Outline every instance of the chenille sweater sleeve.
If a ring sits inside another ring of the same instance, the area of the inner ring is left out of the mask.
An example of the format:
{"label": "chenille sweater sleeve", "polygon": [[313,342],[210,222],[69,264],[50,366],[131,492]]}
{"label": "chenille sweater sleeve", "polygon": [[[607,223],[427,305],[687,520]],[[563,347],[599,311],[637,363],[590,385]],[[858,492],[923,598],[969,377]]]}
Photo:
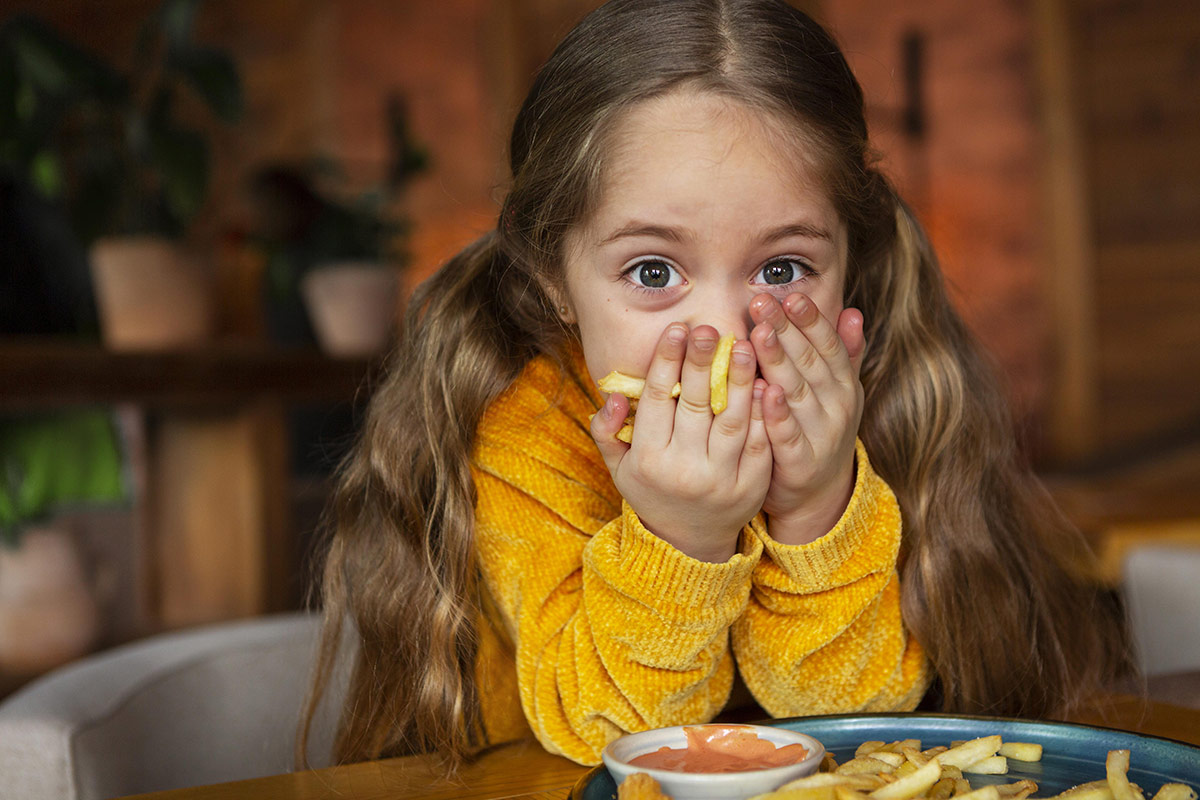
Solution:
{"label": "chenille sweater sleeve", "polygon": [[761,706],[774,717],[827,713],[913,709],[918,704],[930,681],[924,651],[901,624],[900,587],[896,566],[902,525],[899,507],[891,490],[872,468],[862,442],[857,443],[857,477],[850,503],[833,530],[810,544],[793,546],[776,543],[761,524],[753,527],[765,550],[753,573],[750,603],[733,627],[732,643],[743,680]]}

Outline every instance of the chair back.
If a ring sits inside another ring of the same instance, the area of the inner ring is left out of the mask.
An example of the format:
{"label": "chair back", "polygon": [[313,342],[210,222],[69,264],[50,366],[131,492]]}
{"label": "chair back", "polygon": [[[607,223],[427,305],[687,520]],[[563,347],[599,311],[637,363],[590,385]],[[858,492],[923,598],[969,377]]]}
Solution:
{"label": "chair back", "polygon": [[[316,615],[296,613],[216,625],[152,637],[83,659],[41,678],[0,703],[0,798],[88,800],[252,778],[294,770],[293,745],[312,666],[320,623]],[[317,714],[310,749],[311,766],[327,766],[348,670],[341,669]]]}
{"label": "chair back", "polygon": [[1143,672],[1147,677],[1200,670],[1200,547],[1183,545],[1151,544],[1131,548],[1123,562],[1122,588],[1136,655]]}

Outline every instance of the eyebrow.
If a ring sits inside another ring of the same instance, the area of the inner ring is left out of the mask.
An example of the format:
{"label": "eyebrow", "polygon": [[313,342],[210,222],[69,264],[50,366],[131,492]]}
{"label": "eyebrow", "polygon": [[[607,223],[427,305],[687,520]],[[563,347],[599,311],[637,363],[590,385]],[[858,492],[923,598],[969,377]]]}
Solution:
{"label": "eyebrow", "polygon": [[[601,241],[599,245],[606,245],[623,238],[642,237],[654,237],[680,243],[687,238],[683,229],[634,221],[622,226]],[[833,242],[833,234],[822,226],[801,222],[797,222],[769,229],[763,232],[759,238],[764,244],[787,238],[797,237],[821,240]]]}

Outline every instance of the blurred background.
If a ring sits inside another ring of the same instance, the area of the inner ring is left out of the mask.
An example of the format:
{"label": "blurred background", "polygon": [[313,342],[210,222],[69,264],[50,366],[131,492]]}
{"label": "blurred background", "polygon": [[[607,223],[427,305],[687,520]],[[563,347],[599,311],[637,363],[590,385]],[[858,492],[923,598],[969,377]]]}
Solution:
{"label": "blurred background", "polygon": [[[300,608],[308,591],[316,531],[336,462],[351,438],[408,292],[450,254],[492,226],[504,185],[506,132],[537,67],[595,0],[106,0],[0,0],[0,456],[4,457],[0,560],[0,693],[93,650],[161,631]],[[1008,382],[1022,445],[1050,488],[1102,557],[1099,579],[1119,592],[1124,555],[1142,542],[1200,543],[1200,52],[1200,14],[1190,0],[795,0],[837,35],[866,92],[872,135],[884,166],[929,228],[958,306]]]}

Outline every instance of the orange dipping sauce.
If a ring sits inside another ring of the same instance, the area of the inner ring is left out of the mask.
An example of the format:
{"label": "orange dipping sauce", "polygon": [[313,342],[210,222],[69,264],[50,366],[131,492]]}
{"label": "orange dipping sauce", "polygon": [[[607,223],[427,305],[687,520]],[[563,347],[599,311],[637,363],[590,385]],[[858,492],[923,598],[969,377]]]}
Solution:
{"label": "orange dipping sauce", "polygon": [[700,725],[685,727],[686,745],[682,748],[663,747],[631,759],[629,763],[636,767],[695,773],[720,773],[737,772],[777,767],[797,763],[808,756],[809,751],[799,743],[778,747],[773,743],[759,737],[750,729],[736,725]]}

